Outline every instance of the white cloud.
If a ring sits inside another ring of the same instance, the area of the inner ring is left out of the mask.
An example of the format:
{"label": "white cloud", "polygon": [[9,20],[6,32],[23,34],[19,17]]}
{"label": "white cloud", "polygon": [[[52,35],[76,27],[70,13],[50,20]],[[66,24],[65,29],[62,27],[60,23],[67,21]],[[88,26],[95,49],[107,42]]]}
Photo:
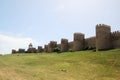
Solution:
{"label": "white cloud", "polygon": [[7,54],[11,53],[12,48],[13,49],[17,49],[16,50],[20,48],[27,48],[28,44],[30,43],[34,43],[35,41],[34,40],[30,38],[26,38],[20,37],[21,38],[17,37],[14,37],[0,34],[0,54]]}

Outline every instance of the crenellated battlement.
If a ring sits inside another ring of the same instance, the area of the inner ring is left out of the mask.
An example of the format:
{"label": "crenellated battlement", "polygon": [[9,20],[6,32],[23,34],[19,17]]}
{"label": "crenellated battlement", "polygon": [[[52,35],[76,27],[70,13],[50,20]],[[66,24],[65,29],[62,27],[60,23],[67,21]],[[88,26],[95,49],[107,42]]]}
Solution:
{"label": "crenellated battlement", "polygon": [[96,27],[103,28],[101,27],[106,27],[110,28],[110,26],[105,24],[97,24]]}
{"label": "crenellated battlement", "polygon": [[111,36],[112,40],[116,40],[120,39],[120,31],[115,31],[111,33]]}

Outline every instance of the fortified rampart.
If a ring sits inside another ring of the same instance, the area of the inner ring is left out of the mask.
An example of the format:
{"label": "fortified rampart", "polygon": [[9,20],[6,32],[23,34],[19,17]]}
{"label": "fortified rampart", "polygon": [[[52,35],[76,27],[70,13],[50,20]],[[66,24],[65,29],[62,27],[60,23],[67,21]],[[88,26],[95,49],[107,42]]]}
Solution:
{"label": "fortified rampart", "polygon": [[18,52],[20,53],[24,53],[25,51],[25,49],[19,49]]}
{"label": "fortified rampart", "polygon": [[113,46],[113,48],[120,48],[120,32],[118,31],[114,31],[116,32],[112,32],[111,35],[112,42]]}
{"label": "fortified rampart", "polygon": [[18,52],[14,49],[12,49],[12,54],[14,54]]}
{"label": "fortified rampart", "polygon": [[94,37],[96,36],[85,39],[85,44],[84,49],[96,49],[96,37]]}
{"label": "fortified rampart", "polygon": [[57,46],[61,51],[61,44],[57,44]]}
{"label": "fortified rampart", "polygon": [[42,46],[38,46],[38,49],[34,48],[30,42],[30,44],[27,51],[24,50],[26,49],[20,49],[17,51],[14,49],[12,49],[12,54],[19,53],[25,53],[23,52],[27,53],[25,52],[30,53],[34,53],[38,52],[39,53],[44,51],[45,52],[50,52],[48,53],[55,51],[53,50],[57,47],[59,48],[61,52],[72,51],[77,51],[90,49],[94,49],[95,50],[96,48],[97,52],[99,50],[106,50],[114,48],[120,48],[120,31],[117,31],[111,32],[111,27],[108,25],[103,24],[100,24],[96,25],[96,36],[88,38],[85,39],[85,37],[84,39],[85,35],[81,33],[74,33],[73,37],[73,41],[69,42],[68,41],[67,39],[61,39],[61,43],[59,44],[58,45],[56,41],[49,41],[51,42],[47,45],[46,46],[45,44],[43,49]]}
{"label": "fortified rampart", "polygon": [[37,52],[39,52],[37,53],[43,52],[42,46],[38,46]]}
{"label": "fortified rampart", "polygon": [[48,52],[48,45],[44,45],[44,52]]}
{"label": "fortified rampart", "polygon": [[75,42],[72,41],[68,43],[68,49],[72,51],[73,51],[73,43]]}

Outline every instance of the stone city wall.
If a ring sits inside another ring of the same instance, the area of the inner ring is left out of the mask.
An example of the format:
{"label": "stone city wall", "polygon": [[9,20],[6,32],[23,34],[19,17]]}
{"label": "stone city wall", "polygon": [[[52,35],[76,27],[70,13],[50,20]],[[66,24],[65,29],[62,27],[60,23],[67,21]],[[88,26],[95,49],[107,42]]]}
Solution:
{"label": "stone city wall", "polygon": [[111,27],[108,25],[103,24],[100,24],[96,25],[96,36],[88,38],[85,39],[85,37],[84,39],[85,35],[81,33],[74,33],[73,36],[73,41],[69,42],[68,43],[68,39],[61,39],[61,43],[59,44],[58,45],[56,41],[50,41],[50,43],[49,44],[44,46],[44,50],[42,47],[43,46],[38,46],[38,49],[34,48],[33,48],[31,43],[30,42],[29,47],[27,51],[24,50],[26,49],[20,49],[17,51],[13,49],[12,52],[12,54],[19,53],[27,52],[28,53],[43,52],[41,51],[48,52],[52,52],[55,50],[53,49],[57,47],[62,51],[60,52],[65,52],[70,50],[74,51],[78,51],[88,49],[96,49],[97,51],[102,50],[106,50],[114,48],[120,48],[120,31],[117,31],[111,32]]}

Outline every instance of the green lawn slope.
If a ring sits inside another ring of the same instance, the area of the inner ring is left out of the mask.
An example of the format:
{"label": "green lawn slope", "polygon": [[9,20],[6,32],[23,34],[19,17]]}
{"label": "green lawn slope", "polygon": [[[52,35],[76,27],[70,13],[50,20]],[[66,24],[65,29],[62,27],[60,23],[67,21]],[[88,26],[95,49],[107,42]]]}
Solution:
{"label": "green lawn slope", "polygon": [[89,51],[72,52],[68,52],[59,54],[55,53],[51,53],[27,54],[16,54],[0,56],[0,80],[120,80],[120,49],[114,49],[112,50],[95,52]]}

